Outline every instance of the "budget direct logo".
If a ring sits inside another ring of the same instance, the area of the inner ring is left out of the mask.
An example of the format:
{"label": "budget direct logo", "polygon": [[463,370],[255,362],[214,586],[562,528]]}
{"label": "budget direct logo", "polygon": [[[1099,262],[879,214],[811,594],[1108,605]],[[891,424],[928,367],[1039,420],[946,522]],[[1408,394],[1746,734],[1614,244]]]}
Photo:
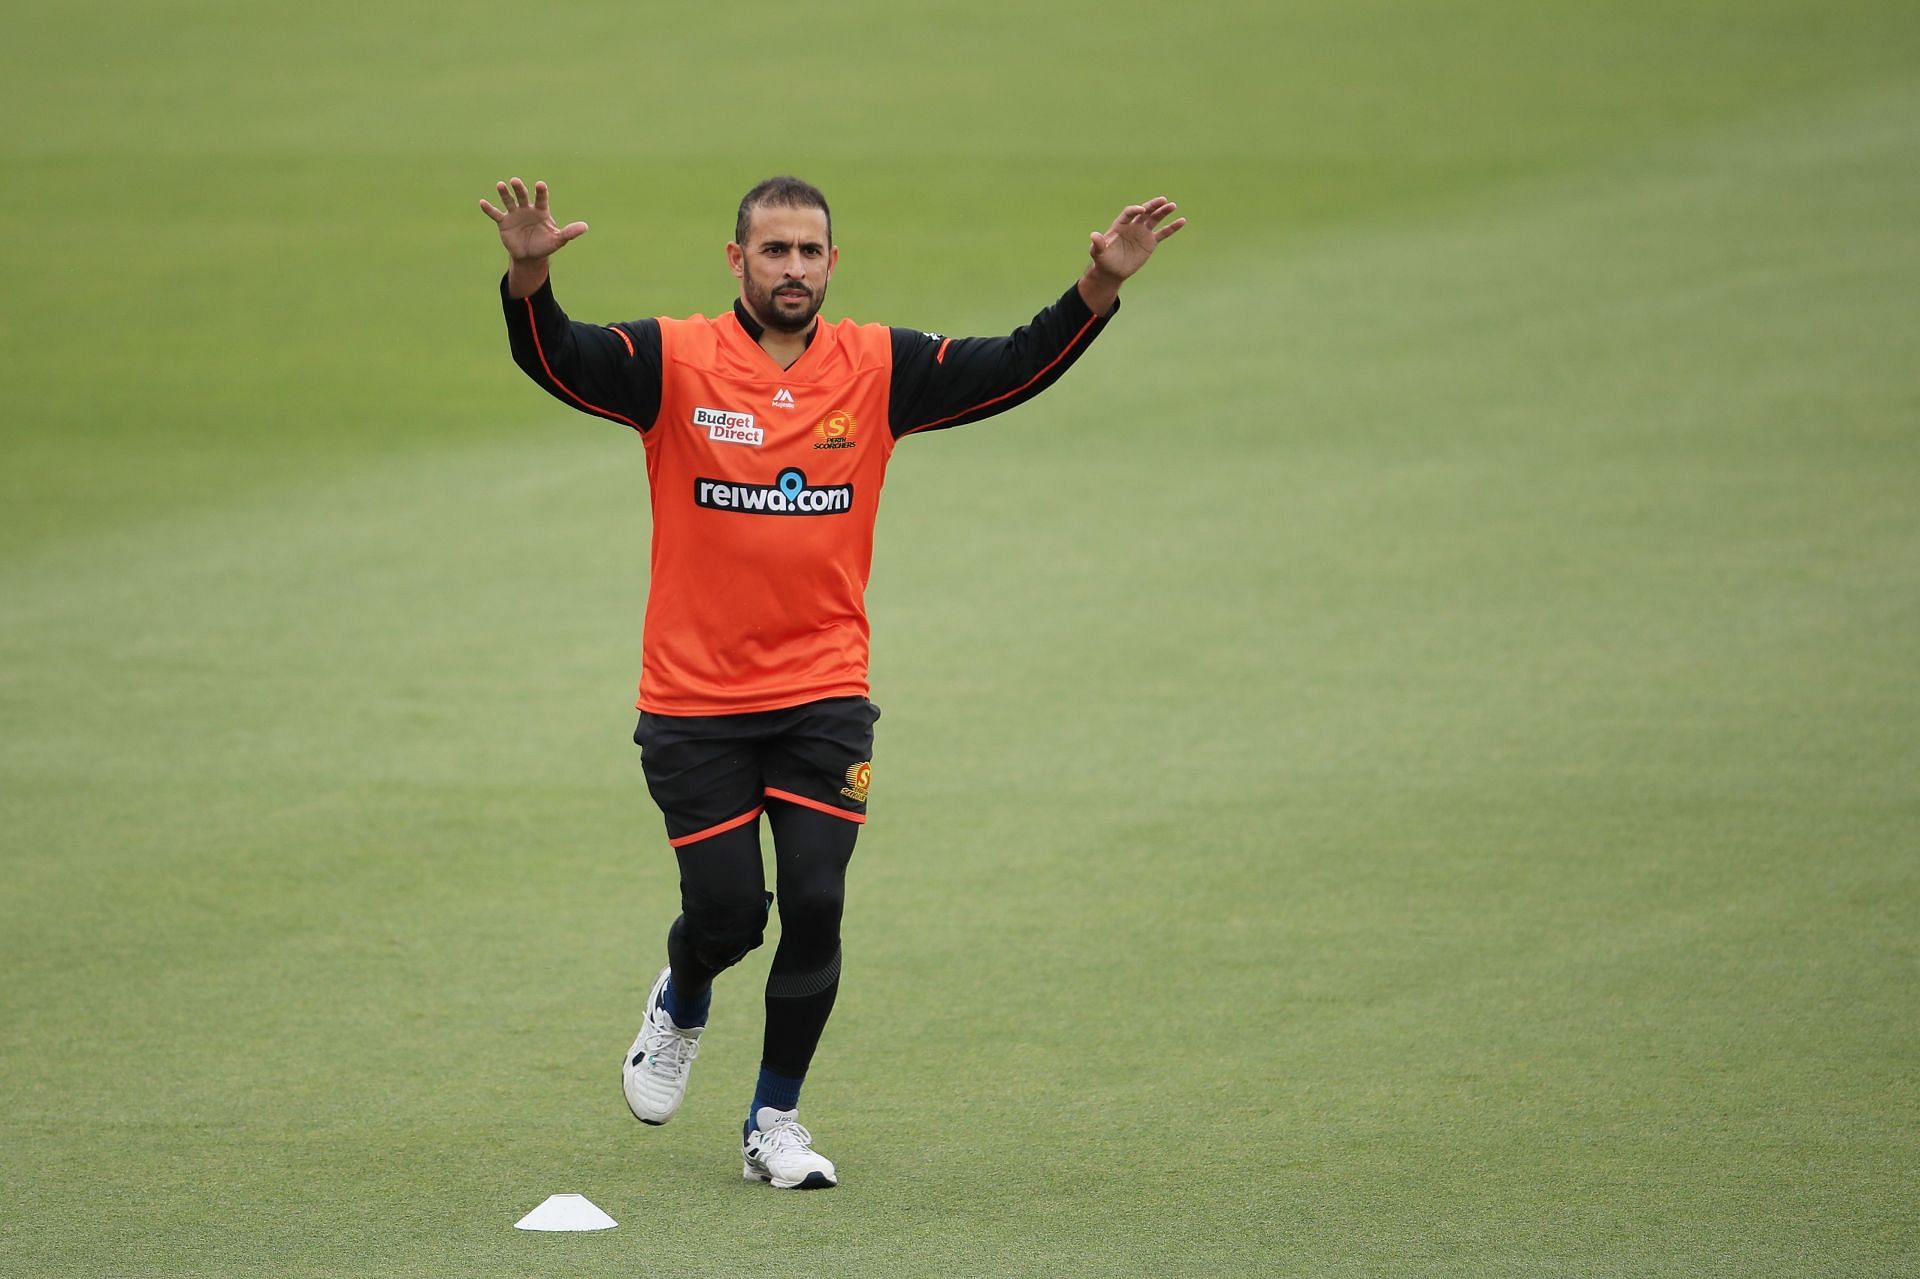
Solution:
{"label": "budget direct logo", "polygon": [[815,433],[819,438],[813,447],[817,450],[846,449],[855,447],[855,419],[843,410],[837,410],[823,418],[815,427]]}
{"label": "budget direct logo", "polygon": [[764,443],[764,429],[756,427],[754,415],[696,406],[693,411],[692,422],[695,427],[706,427],[710,441],[758,447]]}
{"label": "budget direct logo", "polygon": [[773,485],[754,485],[701,477],[694,481],[696,505],[708,509],[752,514],[806,516],[839,514],[852,510],[853,485],[810,486],[804,472],[796,468],[788,468],[780,472]]}

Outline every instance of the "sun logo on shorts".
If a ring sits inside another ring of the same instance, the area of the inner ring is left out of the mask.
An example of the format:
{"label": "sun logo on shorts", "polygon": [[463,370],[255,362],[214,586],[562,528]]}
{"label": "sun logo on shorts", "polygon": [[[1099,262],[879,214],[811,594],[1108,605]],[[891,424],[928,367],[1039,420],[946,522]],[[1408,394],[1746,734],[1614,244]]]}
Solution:
{"label": "sun logo on shorts", "polygon": [[845,797],[861,803],[866,802],[871,780],[871,762],[862,762],[848,768],[845,775],[848,784],[839,792]]}

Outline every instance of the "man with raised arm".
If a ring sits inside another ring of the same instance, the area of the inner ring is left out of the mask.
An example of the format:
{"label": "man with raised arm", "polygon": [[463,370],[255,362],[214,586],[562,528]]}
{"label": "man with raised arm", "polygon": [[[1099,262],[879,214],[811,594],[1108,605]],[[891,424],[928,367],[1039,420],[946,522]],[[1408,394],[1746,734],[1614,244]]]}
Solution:
{"label": "man with raised arm", "polygon": [[[831,1188],[838,1174],[796,1119],[800,1090],[839,990],[845,873],[867,808],[876,707],[868,700],[868,621],[864,603],[880,489],[895,445],[906,436],[974,422],[1020,405],[1060,379],[1117,311],[1119,289],[1185,221],[1164,196],[1124,208],[1105,231],[1090,234],[1089,263],[1075,285],[1010,336],[973,339],[817,317],[838,259],[827,201],[817,188],[790,176],[757,184],[740,202],[727,258],[740,294],[720,317],[656,318],[600,326],[571,322],[553,297],[548,260],[588,226],[555,223],[545,183],[498,182],[499,206],[482,199],[511,261],[501,289],[512,353],[521,370],[564,404],[630,427],[642,436],[654,521],[635,739],[681,873],[681,911],[666,934],[667,963],[651,986],[638,1035],[622,1061],[627,1105],[642,1123],[664,1125],[681,1106],[718,975],[760,944],[774,901],[781,930],[767,981],[761,1071],[743,1130],[744,1176],[784,1188]],[[764,815],[774,837],[775,892],[767,893],[758,829]]]}

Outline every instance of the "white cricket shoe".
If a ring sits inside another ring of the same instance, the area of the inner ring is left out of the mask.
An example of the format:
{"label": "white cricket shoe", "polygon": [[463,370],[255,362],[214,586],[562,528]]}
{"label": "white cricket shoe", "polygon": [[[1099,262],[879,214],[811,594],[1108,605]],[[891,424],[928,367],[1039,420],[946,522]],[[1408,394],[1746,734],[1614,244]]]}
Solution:
{"label": "white cricket shoe", "polygon": [[636,1118],[649,1125],[663,1125],[672,1118],[684,1100],[691,1065],[698,1052],[698,1042],[704,1027],[681,1029],[664,1009],[663,994],[671,968],[663,969],[649,993],[646,1014],[638,1034],[623,1061],[623,1090],[628,1106]]}
{"label": "white cricket shoe", "polygon": [[833,1163],[811,1148],[812,1137],[808,1130],[796,1121],[797,1110],[779,1111],[764,1105],[756,1112],[753,1129],[745,1134],[743,1142],[744,1165],[743,1176],[746,1180],[769,1182],[776,1188],[821,1189],[838,1185]]}

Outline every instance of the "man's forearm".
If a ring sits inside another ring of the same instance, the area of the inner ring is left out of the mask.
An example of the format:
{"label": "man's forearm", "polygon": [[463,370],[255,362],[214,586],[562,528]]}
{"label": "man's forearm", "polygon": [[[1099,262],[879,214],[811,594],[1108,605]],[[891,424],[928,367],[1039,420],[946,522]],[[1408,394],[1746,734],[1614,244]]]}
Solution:
{"label": "man's forearm", "polygon": [[1106,294],[1106,311],[1094,311],[1087,303],[1084,284],[1077,283],[1013,334],[996,338],[949,338],[912,329],[893,329],[893,366],[889,400],[889,424],[895,437],[982,420],[1020,405],[1051,386],[1071,366],[1118,308],[1117,294]]}
{"label": "man's forearm", "polygon": [[524,296],[515,296],[511,269],[501,282],[504,316],[515,363],[536,383],[570,407],[646,432],[658,414],[662,375],[662,348],[658,324],[650,319],[608,326],[572,322],[544,282]]}
{"label": "man's forearm", "polygon": [[522,299],[537,293],[549,279],[549,258],[513,260],[507,273],[506,288],[509,298]]}

